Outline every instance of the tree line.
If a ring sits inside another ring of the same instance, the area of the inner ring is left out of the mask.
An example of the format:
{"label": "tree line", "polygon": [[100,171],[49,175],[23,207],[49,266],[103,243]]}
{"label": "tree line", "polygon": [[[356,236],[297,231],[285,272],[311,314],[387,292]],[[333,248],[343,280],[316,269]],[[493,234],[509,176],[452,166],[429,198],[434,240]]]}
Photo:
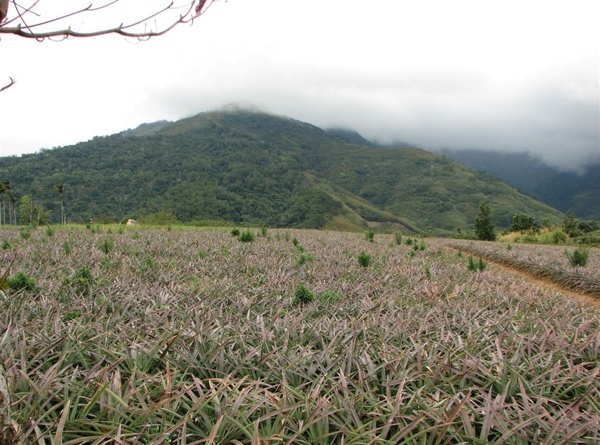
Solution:
{"label": "tree line", "polygon": [[[42,204],[35,200],[29,194],[23,195],[18,201],[9,180],[0,182],[0,226],[7,225],[15,225],[20,224],[37,226],[50,224],[51,211],[44,208]],[[60,209],[60,224],[65,225],[67,221],[64,205],[64,198],[65,186],[61,183],[54,185],[54,190],[58,194]]]}

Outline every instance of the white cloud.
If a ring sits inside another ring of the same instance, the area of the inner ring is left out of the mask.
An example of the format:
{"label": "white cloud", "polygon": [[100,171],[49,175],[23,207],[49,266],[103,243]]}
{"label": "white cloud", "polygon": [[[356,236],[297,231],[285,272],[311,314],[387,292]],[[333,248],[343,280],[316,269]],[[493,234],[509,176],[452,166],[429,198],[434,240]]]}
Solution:
{"label": "white cloud", "polygon": [[17,61],[0,67],[0,78],[14,77],[19,83],[1,95],[0,155],[72,143],[160,119],[175,119],[219,107],[230,102],[253,104],[273,113],[282,114],[323,127],[341,126],[354,128],[368,138],[384,141],[398,139],[430,148],[472,148],[531,151],[547,161],[576,169],[593,159],[600,162],[599,109],[599,36],[596,20],[600,8],[595,0],[561,1],[482,1],[334,0],[322,1],[312,0],[232,0],[216,3],[193,27],[184,26],[163,37],[135,45],[118,37],[42,44],[4,36],[0,42],[3,60]]}

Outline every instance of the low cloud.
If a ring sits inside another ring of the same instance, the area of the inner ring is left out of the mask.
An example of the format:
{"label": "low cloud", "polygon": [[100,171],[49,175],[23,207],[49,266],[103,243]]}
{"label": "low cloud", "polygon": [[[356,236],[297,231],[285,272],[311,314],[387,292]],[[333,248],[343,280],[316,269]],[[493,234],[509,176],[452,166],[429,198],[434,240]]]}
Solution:
{"label": "low cloud", "polygon": [[201,74],[199,81],[193,89],[171,87],[154,97],[155,107],[167,112],[167,118],[174,118],[218,108],[227,103],[252,104],[263,110],[305,121],[323,128],[336,127],[352,128],[370,140],[387,144],[402,140],[428,149],[480,149],[531,153],[549,164],[568,170],[578,170],[592,163],[600,163],[600,99],[597,80],[597,58],[576,61],[571,64],[557,67],[549,73],[536,73],[528,78],[512,82],[495,81],[478,72],[442,67],[437,68],[393,70],[383,73],[373,71],[284,65],[264,58],[249,58],[237,64],[237,69],[225,66]]}

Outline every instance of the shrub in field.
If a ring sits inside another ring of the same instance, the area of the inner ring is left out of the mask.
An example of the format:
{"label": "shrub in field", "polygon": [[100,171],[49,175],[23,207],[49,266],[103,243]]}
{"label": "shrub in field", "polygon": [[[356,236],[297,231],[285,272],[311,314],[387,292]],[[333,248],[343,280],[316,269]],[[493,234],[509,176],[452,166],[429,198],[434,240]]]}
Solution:
{"label": "shrub in field", "polygon": [[268,228],[265,226],[261,226],[260,232],[261,236],[262,237],[266,238],[268,233]]}
{"label": "shrub in field", "polygon": [[31,231],[30,228],[21,228],[20,231],[20,237],[26,240],[30,239],[31,235]]}
{"label": "shrub in field", "polygon": [[62,246],[63,248],[64,253],[67,255],[71,254],[72,250],[71,246],[70,245],[69,241],[64,241]]}
{"label": "shrub in field", "polygon": [[311,262],[315,260],[315,256],[312,254],[301,254],[301,255],[297,261],[296,263],[299,267],[307,262]]}
{"label": "shrub in field", "polygon": [[10,249],[11,245],[10,244],[7,240],[4,240],[2,244],[2,249],[5,250]]}
{"label": "shrub in field", "polygon": [[422,251],[426,249],[426,246],[424,242],[422,240],[419,244],[416,239],[413,243],[413,250],[416,251]]}
{"label": "shrub in field", "polygon": [[565,250],[565,253],[572,267],[584,267],[587,265],[589,253],[589,249],[576,249],[571,253]]}
{"label": "shrub in field", "polygon": [[54,235],[55,231],[55,229],[51,226],[47,226],[45,231],[47,236],[50,237],[52,237]]}
{"label": "shrub in field", "polygon": [[115,264],[115,263],[109,255],[104,255],[101,259],[100,264],[105,268],[110,268],[114,266]]}
{"label": "shrub in field", "polygon": [[98,247],[103,253],[107,254],[111,251],[114,246],[114,241],[112,238],[108,238],[98,245]]}
{"label": "shrub in field", "polygon": [[397,246],[402,244],[402,233],[398,231],[396,232],[394,232],[394,240]]}
{"label": "shrub in field", "polygon": [[486,264],[480,256],[476,262],[471,255],[470,257],[469,255],[468,261],[468,265],[467,267],[469,271],[481,271],[485,270],[487,266]]}
{"label": "shrub in field", "polygon": [[68,281],[75,291],[79,293],[84,293],[90,291],[93,283],[93,276],[89,267],[84,265],[74,271],[73,275],[71,277]]}
{"label": "shrub in field", "polygon": [[368,242],[374,242],[374,232],[370,229],[369,229],[364,232],[365,238]]}
{"label": "shrub in field", "polygon": [[296,288],[294,298],[291,305],[295,306],[312,302],[315,298],[315,294],[307,288],[306,288],[301,281]]}
{"label": "shrub in field", "polygon": [[233,228],[230,232],[231,235],[235,237],[238,237],[240,234],[241,233],[239,229],[237,228]]}
{"label": "shrub in field", "polygon": [[328,302],[337,302],[341,301],[342,297],[340,294],[334,291],[329,290],[320,294],[319,297],[321,299]]}
{"label": "shrub in field", "polygon": [[240,234],[238,238],[240,242],[253,242],[255,238],[254,234],[248,229]]}
{"label": "shrub in field", "polygon": [[28,290],[35,290],[36,286],[35,279],[28,276],[24,273],[20,271],[13,277],[8,279],[8,287],[15,290],[19,290],[23,289]]}
{"label": "shrub in field", "polygon": [[366,268],[370,265],[372,258],[372,256],[363,251],[358,256],[358,261],[361,266]]}

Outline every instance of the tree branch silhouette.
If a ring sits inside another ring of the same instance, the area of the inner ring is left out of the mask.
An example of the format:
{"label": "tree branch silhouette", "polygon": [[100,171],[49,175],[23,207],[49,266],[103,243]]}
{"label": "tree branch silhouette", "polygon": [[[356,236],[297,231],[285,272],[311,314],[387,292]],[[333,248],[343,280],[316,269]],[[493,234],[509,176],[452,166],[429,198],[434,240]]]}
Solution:
{"label": "tree branch silhouette", "polygon": [[[72,37],[79,38],[94,37],[111,34],[121,35],[125,37],[143,40],[163,35],[179,25],[192,22],[196,18],[205,13],[216,0],[184,0],[177,2],[173,0],[154,2],[160,4],[155,10],[148,13],[143,13],[141,17],[132,19],[128,22],[118,22],[114,25],[88,31],[78,31],[70,25],[62,25],[66,19],[98,12],[127,2],[129,0],[106,0],[102,2],[93,2],[81,7],[76,7],[71,11],[44,18],[47,13],[42,13],[43,0],[30,0],[29,4],[25,6],[15,0],[0,0],[0,34],[7,34],[39,40],[43,40],[53,38],[64,39]],[[150,26],[151,22],[159,17],[173,15],[162,25],[155,24]]]}

